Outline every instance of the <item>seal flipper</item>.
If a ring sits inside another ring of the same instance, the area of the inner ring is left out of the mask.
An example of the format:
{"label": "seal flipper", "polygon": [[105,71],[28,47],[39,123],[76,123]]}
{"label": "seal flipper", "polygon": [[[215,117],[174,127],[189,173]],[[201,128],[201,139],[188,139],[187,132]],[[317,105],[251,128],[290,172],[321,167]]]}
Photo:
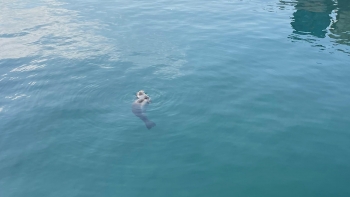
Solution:
{"label": "seal flipper", "polygon": [[153,122],[149,120],[144,122],[146,123],[145,124],[148,129],[150,129],[155,126],[157,125]]}

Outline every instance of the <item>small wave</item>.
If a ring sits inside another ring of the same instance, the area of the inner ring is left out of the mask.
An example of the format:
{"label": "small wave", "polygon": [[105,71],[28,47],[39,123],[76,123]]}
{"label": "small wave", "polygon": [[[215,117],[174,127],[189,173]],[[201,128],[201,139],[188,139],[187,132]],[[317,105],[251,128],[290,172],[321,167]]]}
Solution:
{"label": "small wave", "polygon": [[24,65],[26,66],[22,66],[15,68],[9,72],[22,72],[31,71],[43,68],[46,66],[44,65]]}

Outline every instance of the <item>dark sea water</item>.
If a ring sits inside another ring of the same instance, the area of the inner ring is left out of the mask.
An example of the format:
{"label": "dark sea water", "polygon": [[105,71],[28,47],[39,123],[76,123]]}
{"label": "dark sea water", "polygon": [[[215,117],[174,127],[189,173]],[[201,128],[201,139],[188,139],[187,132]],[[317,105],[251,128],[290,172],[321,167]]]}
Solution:
{"label": "dark sea water", "polygon": [[[57,0],[0,0],[0,197],[9,197],[225,197],[350,197],[350,0],[220,0],[216,1],[116,0],[89,1]],[[158,125],[150,130],[130,111],[136,91],[144,89],[153,100],[147,108],[147,117]]]}

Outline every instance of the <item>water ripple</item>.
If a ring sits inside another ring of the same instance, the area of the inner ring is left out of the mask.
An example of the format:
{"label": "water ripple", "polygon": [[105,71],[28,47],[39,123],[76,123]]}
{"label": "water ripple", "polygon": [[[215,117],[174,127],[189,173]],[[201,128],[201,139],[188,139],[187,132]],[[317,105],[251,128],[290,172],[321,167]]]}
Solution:
{"label": "water ripple", "polygon": [[47,56],[59,56],[70,59],[78,59],[89,58],[100,55],[107,55],[112,59],[118,59],[118,55],[114,46],[109,44],[107,38],[97,35],[94,31],[101,26],[98,21],[85,21],[79,20],[79,14],[77,11],[69,10],[60,7],[61,4],[55,1],[47,1],[41,6],[33,7],[26,9],[19,8],[14,11],[8,7],[12,1],[5,1],[0,8],[0,20],[2,24],[0,31],[0,46],[3,50],[0,54],[0,59],[18,58],[38,55]]}

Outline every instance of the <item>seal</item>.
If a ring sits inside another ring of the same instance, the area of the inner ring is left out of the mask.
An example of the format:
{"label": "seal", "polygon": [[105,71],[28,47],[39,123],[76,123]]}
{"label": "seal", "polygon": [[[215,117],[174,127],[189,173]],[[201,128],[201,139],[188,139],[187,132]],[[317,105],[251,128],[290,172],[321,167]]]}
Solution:
{"label": "seal", "polygon": [[134,114],[136,116],[142,120],[145,124],[147,128],[147,129],[151,129],[152,127],[156,126],[156,124],[148,119],[148,118],[145,114],[145,106],[149,104],[151,101],[150,97],[142,90],[140,90],[140,91],[136,93],[137,99],[133,102],[132,107],[132,111]]}

